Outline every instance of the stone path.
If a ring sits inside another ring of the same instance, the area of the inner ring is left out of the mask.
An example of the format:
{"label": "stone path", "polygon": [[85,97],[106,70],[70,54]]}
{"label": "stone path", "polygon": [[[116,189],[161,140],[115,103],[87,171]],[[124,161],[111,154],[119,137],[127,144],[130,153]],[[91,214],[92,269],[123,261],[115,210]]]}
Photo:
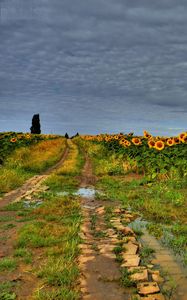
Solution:
{"label": "stone path", "polygon": [[[149,269],[149,266],[140,266],[141,259],[139,253],[142,246],[138,241],[134,232],[127,224],[134,220],[137,216],[128,211],[118,208],[113,209],[113,216],[110,220],[110,225],[106,223],[106,211],[108,203],[104,206],[92,196],[90,197],[82,197],[82,210],[84,220],[81,229],[80,236],[83,242],[80,246],[81,252],[79,259],[79,266],[81,271],[80,286],[82,296],[81,300],[102,300],[106,298],[108,300],[138,300],[142,299],[147,300],[164,300],[165,298],[161,293],[159,283],[163,281],[158,270]],[[82,174],[82,187],[93,188],[90,184],[92,175],[91,163],[88,159]],[[122,273],[123,269],[128,272],[128,280],[132,280],[136,288],[137,292],[132,295],[132,290],[121,285]],[[116,255],[115,249],[120,246],[122,251]],[[117,257],[119,260],[119,254],[121,259],[121,263],[117,262]]]}

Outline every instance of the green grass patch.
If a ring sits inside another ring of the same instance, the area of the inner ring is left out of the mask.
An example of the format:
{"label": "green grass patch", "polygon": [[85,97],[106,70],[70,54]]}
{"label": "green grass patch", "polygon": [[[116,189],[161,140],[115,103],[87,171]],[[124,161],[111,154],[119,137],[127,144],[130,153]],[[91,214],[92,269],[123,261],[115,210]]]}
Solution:
{"label": "green grass patch", "polygon": [[14,271],[16,269],[17,265],[17,263],[15,259],[11,258],[2,258],[0,261],[0,272],[5,271]]}

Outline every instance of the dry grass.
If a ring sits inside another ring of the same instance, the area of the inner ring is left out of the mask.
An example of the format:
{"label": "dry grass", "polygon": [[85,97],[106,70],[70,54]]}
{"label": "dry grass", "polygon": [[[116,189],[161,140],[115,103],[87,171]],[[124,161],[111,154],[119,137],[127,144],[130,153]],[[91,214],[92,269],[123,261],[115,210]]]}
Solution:
{"label": "dry grass", "polygon": [[0,170],[0,192],[7,192],[23,184],[25,180],[34,175],[40,173],[46,169],[51,166],[61,158],[62,152],[65,147],[65,139],[59,137],[59,139],[44,141],[30,147],[24,147],[16,150],[7,160],[4,166]]}

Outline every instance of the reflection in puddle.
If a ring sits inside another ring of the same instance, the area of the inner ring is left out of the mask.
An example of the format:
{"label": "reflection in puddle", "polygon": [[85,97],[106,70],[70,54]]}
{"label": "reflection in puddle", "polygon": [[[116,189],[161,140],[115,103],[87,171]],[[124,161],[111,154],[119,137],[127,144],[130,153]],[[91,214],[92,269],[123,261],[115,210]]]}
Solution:
{"label": "reflection in puddle", "polygon": [[80,196],[87,198],[90,198],[94,197],[96,192],[95,189],[91,188],[81,188],[74,194]]}
{"label": "reflection in puddle", "polygon": [[[96,192],[95,189],[91,188],[79,188],[81,189],[77,189],[79,190],[73,193],[71,193],[71,194],[87,198],[91,198],[94,197]],[[57,192],[56,194],[59,196],[66,196],[70,195],[70,193],[66,191],[61,191],[63,192]]]}
{"label": "reflection in puddle", "polygon": [[36,201],[31,201],[27,200],[29,201],[23,201],[23,204],[24,208],[35,208],[39,206],[44,202],[40,200]]}

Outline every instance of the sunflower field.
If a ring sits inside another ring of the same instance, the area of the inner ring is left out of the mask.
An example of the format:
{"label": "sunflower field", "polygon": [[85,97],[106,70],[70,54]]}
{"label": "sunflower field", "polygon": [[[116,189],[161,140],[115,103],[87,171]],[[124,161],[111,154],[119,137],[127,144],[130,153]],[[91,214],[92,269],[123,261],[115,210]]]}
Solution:
{"label": "sunflower field", "polygon": [[86,141],[90,141],[93,143],[99,143],[103,145],[111,154],[116,154],[122,157],[123,165],[125,172],[133,172],[141,174],[149,175],[152,179],[156,177],[164,178],[175,177],[177,176],[182,177],[187,176],[187,132],[184,132],[174,137],[168,137],[152,136],[148,131],[144,131],[143,136],[134,136],[133,133],[127,134],[126,135],[122,133],[118,134],[111,135],[107,134],[102,134],[94,136],[81,136],[82,139]]}
{"label": "sunflower field", "polygon": [[8,155],[9,155],[15,150],[18,148],[22,147],[27,146],[38,143],[39,141],[57,138],[59,136],[53,135],[35,135],[27,133],[22,133],[8,132],[2,133],[4,132],[0,133],[0,163],[1,165]]}

